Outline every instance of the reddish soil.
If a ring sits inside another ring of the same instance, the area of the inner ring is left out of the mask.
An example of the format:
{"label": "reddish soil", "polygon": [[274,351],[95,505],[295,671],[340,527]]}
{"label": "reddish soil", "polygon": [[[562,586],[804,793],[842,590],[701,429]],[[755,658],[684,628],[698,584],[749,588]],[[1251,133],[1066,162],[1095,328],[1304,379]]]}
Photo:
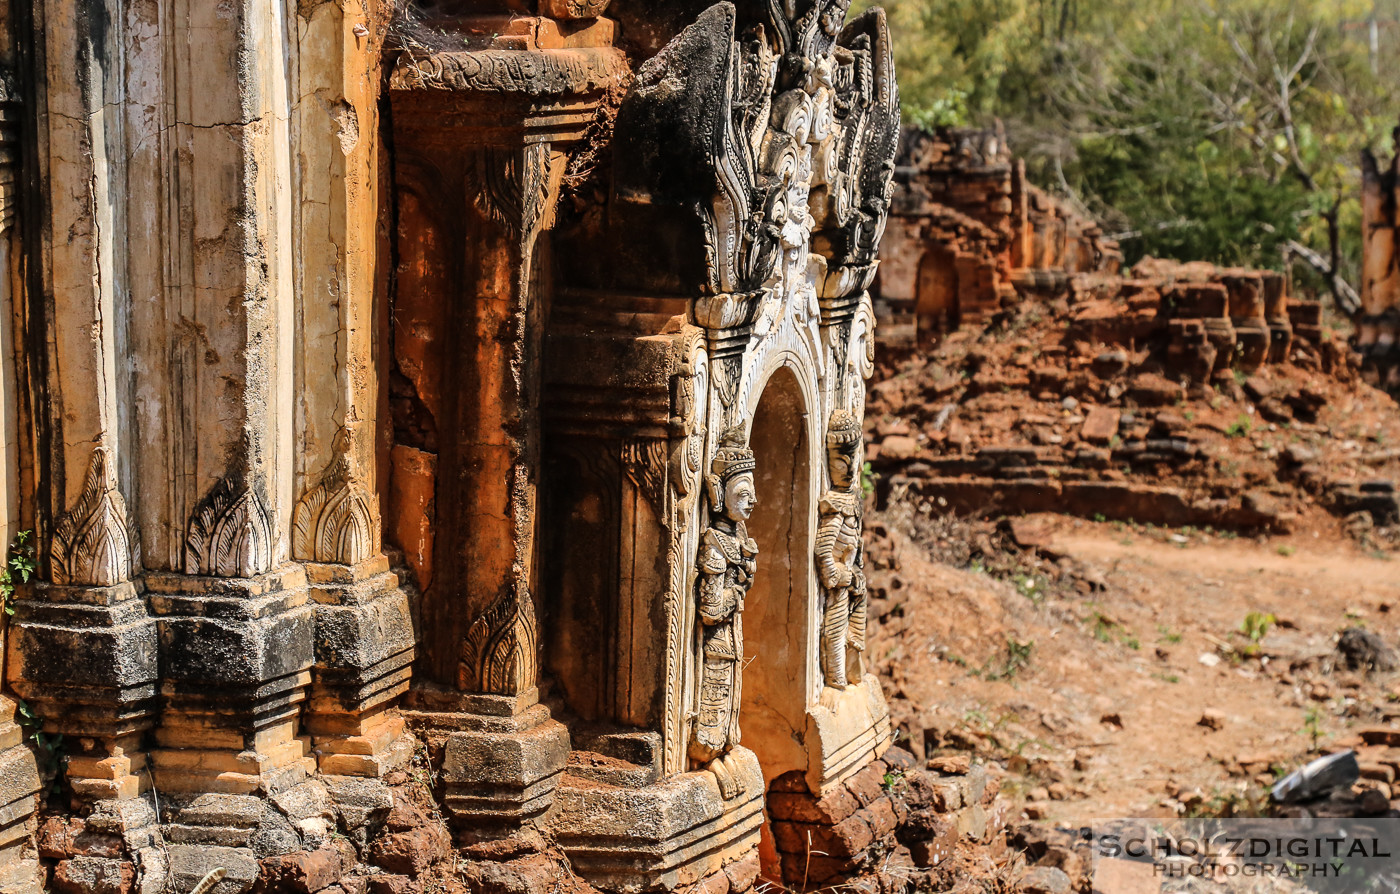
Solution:
{"label": "reddish soil", "polygon": [[[924,733],[930,754],[939,745],[974,749],[1000,762],[1010,771],[1003,791],[1021,798],[1030,818],[1079,821],[1098,817],[1159,815],[1222,809],[1310,757],[1315,727],[1322,747],[1344,740],[1350,730],[1399,717],[1397,675],[1342,672],[1335,667],[1335,643],[1340,629],[1361,624],[1394,643],[1400,630],[1400,564],[1367,553],[1350,541],[1304,535],[1255,541],[1048,517],[1041,520],[1050,539],[1042,551],[1076,571],[1050,583],[1033,570],[999,574],[940,564],[895,521],[884,540],[903,586],[875,604],[883,618],[870,647],[905,736]],[[1253,643],[1239,630],[1251,611],[1278,617],[1261,641]],[[1103,587],[1084,595],[1067,582],[1089,579]],[[1200,724],[1207,712],[1219,712],[1215,730]]]}
{"label": "reddish soil", "polygon": [[[916,353],[886,357],[866,415],[875,485],[866,527],[873,624],[868,660],[884,680],[901,738],[917,753],[968,750],[1006,768],[1004,791],[1028,820],[1076,821],[1115,816],[1218,814],[1264,810],[1267,785],[1320,752],[1360,743],[1358,731],[1400,718],[1400,675],[1392,669],[1351,669],[1337,648],[1340,631],[1356,627],[1380,636],[1393,657],[1400,642],[1400,532],[1389,509],[1358,511],[1355,494],[1391,494],[1400,469],[1400,410],[1390,396],[1361,382],[1340,341],[1297,342],[1286,360],[1246,375],[1227,371],[1206,384],[1176,384],[1159,345],[1076,341],[1074,318],[1086,305],[1071,298],[1008,309],[983,332],[960,331]],[[1036,480],[1109,482],[1152,495],[1167,488],[1215,522],[1151,526],[1133,521],[1132,507],[1114,504],[1023,515],[1017,494],[1036,494]],[[1123,417],[1115,432],[1091,431],[1096,407]],[[1380,771],[1361,784],[1400,800]],[[1001,496],[972,506],[982,487]],[[1090,449],[1099,451],[1096,465],[1079,461]],[[1149,455],[1179,449],[1176,459]]]}

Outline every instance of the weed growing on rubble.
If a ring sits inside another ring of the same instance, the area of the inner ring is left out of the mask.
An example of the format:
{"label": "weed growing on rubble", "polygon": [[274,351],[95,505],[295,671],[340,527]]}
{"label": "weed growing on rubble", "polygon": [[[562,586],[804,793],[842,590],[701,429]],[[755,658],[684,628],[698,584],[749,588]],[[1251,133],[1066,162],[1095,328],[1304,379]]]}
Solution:
{"label": "weed growing on rubble", "polygon": [[1260,641],[1265,637],[1272,626],[1277,623],[1277,618],[1274,614],[1251,611],[1245,617],[1240,626],[1239,631],[1249,640],[1250,645],[1246,650],[1248,654],[1253,654],[1258,652]]}
{"label": "weed growing on rubble", "polygon": [[1253,421],[1247,414],[1241,413],[1238,417],[1236,421],[1229,426],[1226,431],[1227,436],[1234,438],[1242,437],[1246,437],[1253,431]]}
{"label": "weed growing on rubble", "polygon": [[0,604],[6,615],[14,615],[12,600],[17,586],[28,582],[37,571],[37,565],[32,530],[17,531],[12,540],[4,568],[0,572]]}
{"label": "weed growing on rubble", "polygon": [[1316,705],[1310,705],[1304,713],[1304,720],[1301,732],[1309,738],[1311,752],[1318,752],[1321,740],[1325,734],[1322,726],[1324,717],[1321,708]]}
{"label": "weed growing on rubble", "polygon": [[1008,635],[1006,639],[1006,656],[1000,668],[995,670],[984,668],[982,675],[983,679],[989,681],[1013,679],[1023,669],[1029,665],[1033,648],[1035,644],[1033,640],[1021,642]]}

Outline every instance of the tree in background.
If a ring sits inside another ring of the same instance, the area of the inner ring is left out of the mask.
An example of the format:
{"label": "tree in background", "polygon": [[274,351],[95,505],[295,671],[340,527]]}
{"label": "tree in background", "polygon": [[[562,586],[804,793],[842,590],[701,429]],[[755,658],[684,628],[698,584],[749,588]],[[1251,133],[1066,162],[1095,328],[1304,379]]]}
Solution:
{"label": "tree in background", "polygon": [[985,124],[999,116],[1037,183],[1064,195],[1120,239],[1130,262],[1144,255],[1279,268],[1296,260],[1300,286],[1331,292],[1341,310],[1352,310],[1360,259],[1359,164],[1362,147],[1387,152],[1399,107],[1383,72],[1400,54],[1400,0],[1164,0],[1150,5],[1132,0],[879,0],[891,17],[907,121],[924,125]]}

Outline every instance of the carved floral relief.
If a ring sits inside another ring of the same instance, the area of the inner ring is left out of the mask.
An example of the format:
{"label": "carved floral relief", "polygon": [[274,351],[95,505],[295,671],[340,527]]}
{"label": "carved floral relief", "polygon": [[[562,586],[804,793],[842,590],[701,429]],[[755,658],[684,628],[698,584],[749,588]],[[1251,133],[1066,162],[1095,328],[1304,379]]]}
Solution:
{"label": "carved floral relief", "polygon": [[63,516],[56,525],[50,549],[51,577],[55,584],[81,586],[112,586],[130,579],[132,570],[132,540],[128,527],[125,501],[118,489],[114,463],[107,448],[98,446],[93,452],[80,497],[70,511]]}

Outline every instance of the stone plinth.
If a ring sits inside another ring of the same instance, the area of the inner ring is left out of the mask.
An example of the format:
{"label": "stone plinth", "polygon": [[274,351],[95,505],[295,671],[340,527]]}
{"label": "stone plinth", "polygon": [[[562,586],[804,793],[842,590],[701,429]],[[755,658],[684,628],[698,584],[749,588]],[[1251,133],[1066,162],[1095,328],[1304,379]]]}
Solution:
{"label": "stone plinth", "polygon": [[555,795],[555,809],[549,817],[549,827],[579,874],[598,887],[620,892],[672,889],[697,882],[731,865],[753,859],[757,850],[763,818],[763,775],[756,755],[742,746],[731,751],[729,762],[742,793],[726,801],[722,796],[714,774],[707,772],[685,773],[648,786],[619,785],[566,773]]}
{"label": "stone plinth", "polygon": [[256,577],[229,579],[153,573],[147,576],[151,610],[159,621],[161,689],[166,704],[156,736],[158,748],[151,754],[161,792],[218,792],[244,794],[259,791],[275,792],[295,785],[316,767],[309,739],[298,735],[298,714],[308,692],[314,655],[315,611],[309,600],[305,572],[300,566],[292,565]]}
{"label": "stone plinth", "polygon": [[408,689],[414,655],[414,636],[408,596],[383,555],[354,565],[305,563],[316,620],[315,649],[316,659],[305,727],[313,737],[320,772],[334,775],[376,777],[405,762],[412,755],[412,740],[404,735],[404,722],[391,705]]}
{"label": "stone plinth", "polygon": [[884,754],[892,740],[891,718],[877,679],[873,674],[865,674],[861,681],[841,690],[825,689],[821,703],[809,709],[805,740],[808,752],[807,783],[813,791],[823,791],[843,781]]}
{"label": "stone plinth", "polygon": [[542,816],[549,806],[570,755],[569,729],[551,718],[548,708],[538,702],[538,690],[531,689],[519,696],[468,695],[439,689],[413,689],[405,703],[405,718],[440,762],[446,811],[458,836],[467,843],[512,835]]}
{"label": "stone plinth", "polygon": [[108,587],[76,587],[39,583],[32,598],[16,601],[7,671],[15,689],[43,719],[46,732],[64,735],[78,746],[66,770],[76,803],[86,804],[96,800],[133,798],[150,785],[140,738],[155,720],[157,668],[157,626],[134,584],[125,582]]}

